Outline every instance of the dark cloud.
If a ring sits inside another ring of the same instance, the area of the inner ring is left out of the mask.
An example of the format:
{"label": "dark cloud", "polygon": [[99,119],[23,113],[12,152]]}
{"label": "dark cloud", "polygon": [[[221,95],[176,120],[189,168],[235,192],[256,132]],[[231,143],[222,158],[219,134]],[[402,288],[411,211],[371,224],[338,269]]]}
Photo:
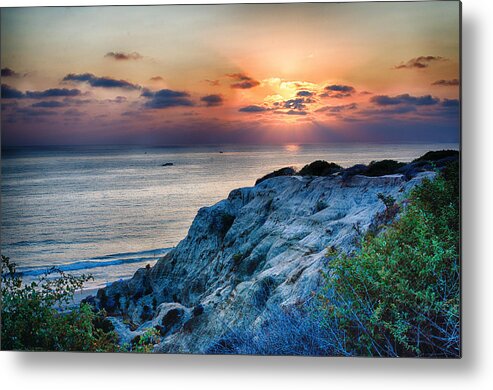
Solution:
{"label": "dark cloud", "polygon": [[200,101],[205,102],[207,107],[213,107],[220,106],[223,104],[223,100],[224,101],[222,96],[218,94],[210,94],[212,95],[208,95],[201,97]]}
{"label": "dark cloud", "polygon": [[127,98],[124,96],[117,96],[113,99],[107,99],[106,101],[110,103],[115,103],[119,104],[123,103],[127,101]]}
{"label": "dark cloud", "polygon": [[16,112],[17,115],[21,115],[24,118],[29,118],[40,117],[57,115],[58,114],[54,111],[45,110],[41,110],[30,108],[19,108]]}
{"label": "dark cloud", "polygon": [[305,99],[303,98],[297,98],[295,99],[290,99],[284,102],[283,103],[283,107],[286,108],[298,110],[302,110],[306,108]]}
{"label": "dark cloud", "polygon": [[25,96],[26,98],[35,99],[39,99],[57,97],[72,97],[81,95],[81,91],[77,89],[55,88],[49,89],[42,91],[26,91]]}
{"label": "dark cloud", "polygon": [[407,104],[419,106],[425,106],[434,105],[439,103],[439,99],[431,96],[432,95],[426,95],[417,97],[407,94],[404,94],[393,97],[385,95],[380,95],[374,96],[369,100],[376,105],[385,106],[403,104]]}
{"label": "dark cloud", "polygon": [[139,53],[135,52],[130,53],[118,52],[109,52],[104,56],[106,57],[114,59],[118,61],[134,60],[138,60],[143,58]]}
{"label": "dark cloud", "polygon": [[35,103],[31,105],[31,107],[48,108],[54,108],[63,107],[67,106],[67,103],[56,101],[40,101],[42,102]]}
{"label": "dark cloud", "polygon": [[443,86],[458,86],[460,83],[458,79],[447,80],[441,79],[443,80],[438,80],[432,83],[432,85]]}
{"label": "dark cloud", "polygon": [[81,95],[81,91],[77,89],[55,88],[42,91],[29,91],[23,92],[7,85],[2,83],[1,99],[21,99],[25,98],[30,99],[40,99],[58,97],[72,97]]}
{"label": "dark cloud", "polygon": [[98,77],[91,73],[75,74],[72,73],[65,76],[62,81],[84,82],[88,83],[91,87],[110,88],[121,88],[131,90],[137,90],[142,88],[139,85],[133,84],[125,80],[119,80],[108,77]]}
{"label": "dark cloud", "polygon": [[446,61],[447,59],[440,56],[422,56],[414,58],[413,58],[406,62],[398,65],[394,66],[395,69],[421,69],[426,68],[433,62]]}
{"label": "dark cloud", "polygon": [[76,109],[72,108],[65,111],[64,114],[66,116],[75,117],[79,117],[84,115],[84,113]]}
{"label": "dark cloud", "polygon": [[137,118],[147,118],[148,116],[148,112],[143,110],[127,110],[129,111],[125,111],[120,115],[124,116],[128,116],[134,119]]}
{"label": "dark cloud", "polygon": [[95,103],[98,101],[94,99],[76,99],[68,97],[68,98],[63,99],[63,102],[72,105],[82,105],[86,104]]}
{"label": "dark cloud", "polygon": [[20,75],[16,72],[10,68],[6,67],[1,69],[1,77],[19,77]]}
{"label": "dark cloud", "polygon": [[335,84],[333,85],[329,85],[324,88],[324,93],[320,94],[321,97],[339,98],[343,98],[351,96],[355,91],[354,87],[346,85],[339,85]]}
{"label": "dark cloud", "polygon": [[440,120],[447,119],[445,120],[459,121],[460,115],[460,101],[457,99],[444,99],[439,105],[432,107],[434,108],[422,111],[421,110],[419,114],[424,117],[440,118]]}
{"label": "dark cloud", "polygon": [[304,116],[308,114],[307,111],[297,110],[290,110],[286,111],[280,110],[276,110],[272,112],[276,113],[274,114],[291,115]]}
{"label": "dark cloud", "polygon": [[228,74],[227,76],[235,80],[236,82],[230,85],[231,88],[236,89],[248,89],[256,87],[256,86],[260,85],[260,82],[242,73],[237,73],[233,74]]}
{"label": "dark cloud", "polygon": [[327,91],[333,91],[340,92],[351,93],[355,91],[355,90],[352,86],[342,85],[330,85],[323,88]]}
{"label": "dark cloud", "polygon": [[311,92],[306,90],[302,90],[297,92],[297,96],[302,97],[310,97],[314,95],[314,92]]}
{"label": "dark cloud", "polygon": [[254,113],[263,112],[268,110],[266,107],[254,105],[250,105],[239,109],[240,112]]}
{"label": "dark cloud", "polygon": [[441,104],[444,107],[459,107],[460,103],[458,99],[444,99]]}
{"label": "dark cloud", "polygon": [[23,98],[25,97],[24,93],[10,86],[5,84],[1,84],[1,98],[4,99],[18,99]]}
{"label": "dark cloud", "polygon": [[172,107],[183,106],[194,106],[193,102],[190,100],[190,96],[188,93],[180,91],[175,91],[168,89],[164,89],[154,92],[146,89],[142,94],[142,96],[150,100],[145,103],[145,107],[153,109],[163,109]]}
{"label": "dark cloud", "polygon": [[388,108],[382,109],[369,109],[360,111],[359,114],[366,115],[395,115],[404,114],[417,111],[416,106],[412,105],[400,105],[398,106],[392,106]]}
{"label": "dark cloud", "polygon": [[163,77],[159,76],[153,76],[155,77],[151,77],[150,80],[155,82],[159,81],[163,81],[164,80]]}
{"label": "dark cloud", "polygon": [[288,115],[307,115],[307,112],[305,111],[290,110],[286,112],[283,112]]}
{"label": "dark cloud", "polygon": [[358,107],[356,103],[353,103],[349,104],[334,106],[328,106],[322,107],[316,110],[315,112],[320,112],[339,113],[348,110],[353,110],[357,108]]}

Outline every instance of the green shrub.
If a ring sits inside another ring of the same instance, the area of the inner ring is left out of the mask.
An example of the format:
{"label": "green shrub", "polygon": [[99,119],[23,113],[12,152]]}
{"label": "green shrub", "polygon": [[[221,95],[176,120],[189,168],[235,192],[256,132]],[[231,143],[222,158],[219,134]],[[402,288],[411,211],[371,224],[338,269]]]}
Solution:
{"label": "green shrub", "polygon": [[155,340],[148,337],[143,339],[141,343],[131,349],[118,346],[118,337],[111,322],[107,319],[105,311],[95,312],[91,305],[84,303],[75,308],[71,308],[75,291],[81,289],[84,283],[93,278],[84,274],[78,277],[53,269],[35,281],[28,284],[24,284],[21,277],[16,273],[16,265],[10,261],[8,257],[2,256],[1,317],[1,350],[36,351],[78,351],[111,352],[123,351],[140,352],[148,352],[152,346],[148,345]]}
{"label": "green shrub", "polygon": [[128,342],[122,346],[119,351],[125,352],[146,353],[150,353],[154,351],[154,345],[160,342],[160,331],[156,328],[152,327],[147,329],[144,333],[135,337],[130,344]]}
{"label": "green shrub", "polygon": [[367,171],[362,174],[368,176],[380,176],[394,174],[401,168],[407,164],[399,162],[393,160],[384,160],[380,161],[372,161],[369,165]]}
{"label": "green shrub", "polygon": [[440,160],[446,158],[458,158],[459,156],[459,151],[455,150],[441,150],[439,151],[430,151],[421,156],[413,161],[414,162],[427,161],[435,161]]}
{"label": "green shrub", "polygon": [[297,172],[291,167],[286,167],[277,170],[266,175],[256,180],[255,185],[257,185],[266,180],[269,179],[276,177],[283,176],[292,176]]}
{"label": "green shrub", "polygon": [[329,163],[323,160],[318,160],[306,165],[300,170],[299,175],[304,176],[328,176],[333,174],[342,170],[343,168],[337,164],[333,163]]}
{"label": "green shrub", "polygon": [[[97,321],[101,322],[101,318],[94,313],[91,306],[82,303],[79,308],[64,312],[64,307],[73,302],[73,293],[92,277],[84,275],[77,277],[54,270],[30,284],[23,284],[21,278],[15,273],[15,264],[10,262],[9,258],[2,256],[2,299],[1,338],[3,350],[84,351],[97,351],[114,350],[116,346],[116,334],[112,332],[105,332],[101,329],[94,326]],[[48,276],[56,271],[61,276],[55,279]]]}
{"label": "green shrub", "polygon": [[361,248],[358,252],[350,254],[338,254],[332,251],[323,289],[319,295],[320,305],[324,325],[336,332],[340,332],[339,337],[344,343],[344,351],[354,355],[373,356],[403,356],[458,357],[460,353],[460,272],[459,249],[460,236],[459,221],[459,184],[458,163],[448,166],[434,181],[426,180],[411,192],[406,208],[399,219],[392,222],[378,235],[367,234],[362,240]]}

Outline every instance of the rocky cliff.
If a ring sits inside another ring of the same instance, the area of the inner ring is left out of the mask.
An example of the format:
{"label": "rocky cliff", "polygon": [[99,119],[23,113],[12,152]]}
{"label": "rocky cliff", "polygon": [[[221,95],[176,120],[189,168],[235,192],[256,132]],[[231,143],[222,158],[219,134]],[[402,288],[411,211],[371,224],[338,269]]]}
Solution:
{"label": "rocky cliff", "polygon": [[239,326],[259,326],[271,308],[303,305],[321,283],[320,271],[327,262],[326,249],[332,246],[347,252],[354,248],[356,236],[367,229],[377,214],[386,208],[378,197],[379,192],[401,201],[408,191],[425,177],[434,176],[433,172],[420,172],[411,177],[401,174],[372,177],[359,175],[350,176],[338,173],[323,177],[283,176],[267,178],[254,187],[237,189],[231,192],[228,198],[212,206],[200,209],[184,239],[154,266],[138,270],[132,279],[115,283],[98,293],[97,303],[107,310],[123,340],[129,341],[148,327],[157,327],[163,337],[157,350],[165,352],[205,352],[212,340],[217,340],[229,330]]}

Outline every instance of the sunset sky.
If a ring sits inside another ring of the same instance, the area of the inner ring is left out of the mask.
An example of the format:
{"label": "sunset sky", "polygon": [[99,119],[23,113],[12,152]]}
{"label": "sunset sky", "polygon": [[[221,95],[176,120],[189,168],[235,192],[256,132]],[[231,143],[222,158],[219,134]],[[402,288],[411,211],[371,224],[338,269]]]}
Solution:
{"label": "sunset sky", "polygon": [[107,144],[302,143],[353,141],[364,142],[459,142],[459,3],[454,1],[441,2],[247,5],[36,8],[2,8],[1,13],[1,122],[2,145]]}

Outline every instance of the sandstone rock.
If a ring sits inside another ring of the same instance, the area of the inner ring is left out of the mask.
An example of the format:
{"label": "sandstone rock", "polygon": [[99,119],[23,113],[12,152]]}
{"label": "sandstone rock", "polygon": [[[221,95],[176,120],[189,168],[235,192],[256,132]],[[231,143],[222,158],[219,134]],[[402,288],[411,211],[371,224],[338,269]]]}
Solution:
{"label": "sandstone rock", "polygon": [[435,173],[425,172],[409,179],[401,174],[376,177],[341,175],[316,177],[282,176],[267,179],[253,187],[233,190],[227,198],[210,207],[200,208],[186,237],[151,269],[140,269],[132,279],[115,283],[97,295],[112,304],[112,312],[116,314],[123,312],[139,325],[138,331],[130,331],[119,319],[112,319],[115,328],[125,340],[130,340],[150,326],[158,327],[163,338],[158,350],[165,352],[189,352],[198,353],[206,351],[213,340],[217,340],[236,326],[258,326],[271,308],[303,305],[319,287],[321,282],[320,270],[327,264],[326,249],[333,246],[348,253],[354,246],[359,232],[367,230],[376,215],[386,207],[378,198],[379,192],[401,201],[408,191],[425,177],[432,177]]}

